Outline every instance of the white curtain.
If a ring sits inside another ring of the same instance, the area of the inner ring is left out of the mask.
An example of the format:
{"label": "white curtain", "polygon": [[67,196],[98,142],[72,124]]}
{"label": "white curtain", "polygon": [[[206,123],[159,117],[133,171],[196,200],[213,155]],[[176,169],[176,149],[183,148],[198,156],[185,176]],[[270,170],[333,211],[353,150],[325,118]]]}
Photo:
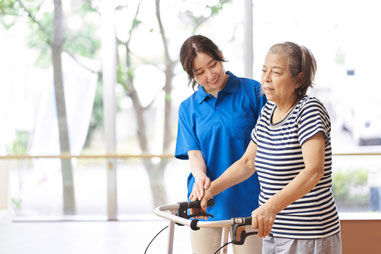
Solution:
{"label": "white curtain", "polygon": [[[86,139],[94,101],[96,89],[97,75],[86,70],[71,58],[63,53],[63,73],[66,109],[69,134],[70,146],[71,154],[76,155],[80,154]],[[58,127],[53,80],[47,87],[42,98],[38,111],[37,117],[34,130],[33,142],[31,147],[30,154],[35,155],[59,155],[59,140]],[[85,64],[93,67],[98,64],[87,60]]]}
{"label": "white curtain", "polygon": [[[97,83],[97,75],[85,69],[67,55],[63,54],[63,73],[65,98],[71,155],[80,155],[86,140],[93,107]],[[60,159],[36,159],[33,161],[34,169],[31,176],[24,184],[22,192],[23,199],[23,203],[26,207],[47,209],[51,213],[59,213],[62,209],[62,181]],[[58,125],[53,80],[47,86],[41,98],[37,112],[37,116],[35,121],[32,145],[30,151],[31,155],[60,155]],[[95,70],[99,70],[100,66],[98,62],[94,62],[87,60],[85,64]],[[72,160],[73,164],[75,165],[76,160]]]}

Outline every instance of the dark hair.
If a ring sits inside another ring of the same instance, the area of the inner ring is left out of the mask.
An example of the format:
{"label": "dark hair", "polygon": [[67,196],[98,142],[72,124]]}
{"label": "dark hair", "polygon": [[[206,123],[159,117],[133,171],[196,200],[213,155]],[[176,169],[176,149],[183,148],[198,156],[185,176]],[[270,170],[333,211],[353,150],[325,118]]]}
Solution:
{"label": "dark hair", "polygon": [[213,59],[221,62],[225,62],[221,53],[219,49],[215,43],[207,37],[200,35],[194,35],[185,40],[180,50],[180,61],[184,70],[188,75],[189,81],[192,85],[193,91],[196,85],[199,87],[194,78],[193,65],[194,60],[198,53],[204,53],[209,55]]}
{"label": "dark hair", "polygon": [[287,57],[288,61],[288,69],[293,77],[297,77],[298,73],[302,73],[301,86],[296,89],[298,99],[300,99],[306,95],[308,88],[313,86],[313,82],[317,68],[316,61],[313,55],[309,49],[305,47],[292,42],[285,42],[283,43],[275,44],[270,48],[268,53],[278,53],[283,55]]}

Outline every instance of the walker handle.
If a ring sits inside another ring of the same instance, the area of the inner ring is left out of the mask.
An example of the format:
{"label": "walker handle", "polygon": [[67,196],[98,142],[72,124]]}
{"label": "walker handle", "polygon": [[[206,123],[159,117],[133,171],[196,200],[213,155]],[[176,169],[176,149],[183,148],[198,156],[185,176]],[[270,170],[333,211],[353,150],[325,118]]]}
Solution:
{"label": "walker handle", "polygon": [[252,217],[239,217],[237,218],[233,218],[234,223],[232,226],[232,240],[233,244],[239,245],[243,245],[245,240],[247,236],[255,234],[259,234],[258,233],[257,231],[250,232],[246,232],[245,224],[246,225],[251,225],[252,221]]}
{"label": "walker handle", "polygon": [[[201,201],[197,200],[193,201],[185,202],[180,202],[179,204],[185,208],[189,209],[190,208],[201,208]],[[207,205],[208,207],[213,206],[214,206],[215,202],[214,203],[214,199],[210,199],[209,201],[208,199]]]}
{"label": "walker handle", "polygon": [[[188,219],[193,217],[202,216],[207,216],[214,217],[210,214],[204,213],[205,212],[194,214],[189,214],[188,216],[188,209],[197,208],[201,208],[201,202],[198,200],[194,200],[196,201],[182,202],[178,202],[179,206],[179,207],[176,213],[177,216]],[[214,200],[212,199],[207,202],[207,206],[214,206]]]}
{"label": "walker handle", "polygon": [[233,218],[234,224],[245,225],[251,225],[252,221],[252,217],[235,217],[237,218]]}

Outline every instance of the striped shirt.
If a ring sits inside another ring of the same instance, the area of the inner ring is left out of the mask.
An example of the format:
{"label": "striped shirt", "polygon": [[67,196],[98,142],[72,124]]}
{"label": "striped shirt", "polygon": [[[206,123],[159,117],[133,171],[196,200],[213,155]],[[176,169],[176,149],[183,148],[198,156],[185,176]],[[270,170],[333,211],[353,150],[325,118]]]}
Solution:
{"label": "striped shirt", "polygon": [[258,173],[260,188],[259,205],[264,204],[267,200],[280,191],[302,171],[305,167],[302,154],[302,144],[316,134],[322,131],[325,135],[325,152],[324,175],[313,189],[308,193],[288,206],[277,215],[271,232],[274,236],[279,237],[298,239],[309,239],[324,238],[340,232],[340,223],[331,188],[332,184],[331,171],[332,157],[330,137],[331,126],[329,115],[323,105],[317,98],[306,96],[301,99],[281,122],[272,125],[271,119],[276,106],[273,102],[268,101],[263,108],[256,126],[252,132],[251,138],[257,146],[257,152],[255,160],[255,166]]}

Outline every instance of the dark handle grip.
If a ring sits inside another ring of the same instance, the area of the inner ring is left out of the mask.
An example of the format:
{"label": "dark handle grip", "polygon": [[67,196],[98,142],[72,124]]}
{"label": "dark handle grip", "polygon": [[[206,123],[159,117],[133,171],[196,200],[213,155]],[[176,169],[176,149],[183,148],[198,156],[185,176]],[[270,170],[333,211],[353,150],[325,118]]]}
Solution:
{"label": "dark handle grip", "polygon": [[[196,201],[183,202],[187,204],[185,205],[187,209],[190,208],[200,208],[201,206],[201,202],[198,200],[194,200]],[[213,206],[214,206],[214,199],[212,199],[208,201],[207,204],[208,207]]]}
{"label": "dark handle grip", "polygon": [[251,225],[252,221],[252,217],[236,217],[238,218],[234,218],[234,222],[237,224],[250,225]]}
{"label": "dark handle grip", "polygon": [[252,223],[252,217],[244,217],[244,222],[245,220],[244,224],[247,225],[251,225]]}

